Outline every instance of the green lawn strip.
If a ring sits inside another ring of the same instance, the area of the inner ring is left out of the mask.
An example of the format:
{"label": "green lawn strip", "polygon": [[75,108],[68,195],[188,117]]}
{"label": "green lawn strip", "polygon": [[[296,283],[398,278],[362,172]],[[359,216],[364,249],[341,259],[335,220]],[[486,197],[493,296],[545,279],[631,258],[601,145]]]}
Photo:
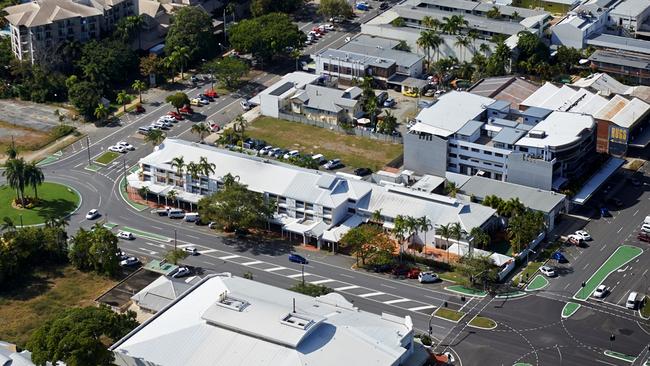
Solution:
{"label": "green lawn strip", "polygon": [[525,289],[525,291],[537,291],[542,289],[548,286],[549,285],[549,281],[543,276],[538,274],[533,279],[528,285]]}
{"label": "green lawn strip", "polygon": [[579,300],[586,300],[601,283],[613,272],[640,255],[643,251],[642,249],[634,246],[626,245],[621,245],[589,279],[586,283],[585,287],[583,287],[575,294],[573,298]]}
{"label": "green lawn strip", "polygon": [[144,210],[149,208],[149,206],[143,205],[134,201],[129,198],[127,193],[126,191],[125,178],[123,177],[120,182],[120,187],[119,191],[122,198],[125,202],[135,210],[140,211],[144,211]]}
{"label": "green lawn strip", "polygon": [[497,323],[493,320],[488,318],[479,316],[477,314],[468,324],[469,326],[478,328],[483,329],[487,329],[489,330],[494,329],[497,327]]}
{"label": "green lawn strip", "polygon": [[37,166],[42,166],[53,162],[59,160],[59,158],[55,156],[51,155],[48,155],[48,156],[41,160],[37,163]]}
{"label": "green lawn strip", "polygon": [[532,366],[531,364],[527,363],[523,363],[517,362],[519,363],[516,363],[512,366]]}
{"label": "green lawn strip", "polygon": [[452,292],[457,293],[463,295],[475,297],[483,297],[487,296],[487,292],[480,290],[469,288],[462,286],[458,285],[455,285],[451,286],[445,287],[446,290]]}
{"label": "green lawn strip", "polygon": [[[36,190],[38,191],[39,203],[34,208],[28,209],[17,209],[12,206],[12,200],[15,198],[16,192],[7,186],[0,187],[0,218],[5,217],[9,217],[17,227],[21,222],[21,214],[23,225],[32,225],[41,224],[51,217],[58,217],[69,214],[77,209],[81,200],[80,195],[73,189],[67,186],[61,184],[50,182],[45,182]],[[34,193],[31,187],[25,187],[25,195],[29,197],[34,197]]]}
{"label": "green lawn strip", "polygon": [[617,352],[608,350],[605,350],[604,353],[607,356],[621,360],[626,362],[633,363],[636,359],[636,357]]}
{"label": "green lawn strip", "polygon": [[85,170],[87,170],[95,172],[99,171],[102,167],[98,165],[92,164],[84,167]]}
{"label": "green lawn strip", "polygon": [[641,304],[643,304],[641,308],[639,309],[640,315],[642,318],[646,319],[650,319],[650,297],[646,296],[645,296],[644,300],[642,300]]}
{"label": "green lawn strip", "polygon": [[116,227],[118,226],[118,224],[107,222],[105,224],[104,222],[102,226],[107,229],[111,230]]}
{"label": "green lawn strip", "polygon": [[451,271],[447,271],[449,272],[442,272],[438,273],[439,277],[444,280],[447,281],[454,283],[458,283],[462,282],[467,278],[461,274],[457,272]]}
{"label": "green lawn strip", "polygon": [[521,297],[527,295],[527,293],[522,291],[512,291],[514,292],[510,292],[501,294],[495,296],[496,299],[503,299],[516,298]]}
{"label": "green lawn strip", "polygon": [[122,226],[123,231],[128,231],[132,233],[137,237],[140,237],[169,242],[173,239],[170,238],[165,236],[136,229],[126,226]]}
{"label": "green lawn strip", "polygon": [[379,169],[402,153],[404,147],[400,144],[395,144],[359,136],[349,135],[332,131],[326,128],[322,128],[301,123],[282,120],[269,117],[259,117],[248,127],[246,134],[253,138],[265,140],[268,144],[286,149],[296,149],[303,153],[320,153],[329,159],[340,158],[345,165],[351,167],[368,167],[374,170]]}
{"label": "green lawn strip", "polygon": [[568,318],[574,314],[581,306],[582,305],[575,303],[571,302],[567,302],[569,303],[566,303],[562,310],[562,315],[561,313],[562,318]]}
{"label": "green lawn strip", "polygon": [[457,323],[466,315],[465,313],[453,310],[446,308],[438,308],[434,313],[435,317],[450,321]]}
{"label": "green lawn strip", "polygon": [[111,151],[106,151],[94,160],[97,164],[103,165],[107,165],[119,157],[120,155],[119,153]]}

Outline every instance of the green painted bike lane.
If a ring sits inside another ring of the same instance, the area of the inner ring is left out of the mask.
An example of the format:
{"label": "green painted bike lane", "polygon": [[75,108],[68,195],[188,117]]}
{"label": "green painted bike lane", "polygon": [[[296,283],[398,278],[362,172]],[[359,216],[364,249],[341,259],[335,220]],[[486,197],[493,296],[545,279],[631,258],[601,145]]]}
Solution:
{"label": "green painted bike lane", "polygon": [[634,246],[626,245],[621,245],[599,268],[586,282],[584,287],[583,287],[572,297],[577,300],[586,300],[603,281],[612,273],[624,265],[628,263],[640,255],[643,251],[642,249]]}

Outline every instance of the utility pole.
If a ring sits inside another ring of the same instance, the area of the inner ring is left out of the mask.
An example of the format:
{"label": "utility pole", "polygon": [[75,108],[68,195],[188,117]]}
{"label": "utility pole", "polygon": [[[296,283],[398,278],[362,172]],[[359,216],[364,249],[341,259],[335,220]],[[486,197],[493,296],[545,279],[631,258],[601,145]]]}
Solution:
{"label": "utility pole", "polygon": [[301,267],[302,281],[302,285],[304,289],[305,284],[304,269],[304,264],[302,264]]}
{"label": "utility pole", "polygon": [[90,137],[86,136],[87,144],[88,163],[89,167],[91,166],[91,162],[90,147],[90,143],[89,138]]}
{"label": "utility pole", "polygon": [[178,230],[174,229],[174,251],[178,250],[177,249],[177,231]]}

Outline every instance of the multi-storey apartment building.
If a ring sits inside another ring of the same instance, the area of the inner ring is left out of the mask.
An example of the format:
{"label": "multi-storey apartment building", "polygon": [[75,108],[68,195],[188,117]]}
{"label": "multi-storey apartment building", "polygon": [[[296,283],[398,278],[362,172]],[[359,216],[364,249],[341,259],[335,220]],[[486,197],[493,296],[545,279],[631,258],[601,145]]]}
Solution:
{"label": "multi-storey apartment building", "polygon": [[48,57],[54,53],[57,47],[64,42],[73,40],[83,42],[98,38],[105,32],[112,30],[117,22],[123,17],[135,14],[134,0],[38,0],[8,7],[4,9],[10,27],[12,50],[19,60],[29,61],[33,63],[46,61]]}

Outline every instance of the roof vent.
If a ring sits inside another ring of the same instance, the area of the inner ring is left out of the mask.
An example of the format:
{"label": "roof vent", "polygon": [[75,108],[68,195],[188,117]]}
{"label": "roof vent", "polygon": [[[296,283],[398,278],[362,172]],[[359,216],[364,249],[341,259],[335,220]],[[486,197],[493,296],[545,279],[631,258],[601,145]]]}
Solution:
{"label": "roof vent", "polygon": [[294,312],[293,312],[286,315],[281,319],[281,323],[285,325],[304,330],[306,330],[315,323],[314,320],[303,315],[300,315]]}
{"label": "roof vent", "polygon": [[531,138],[544,139],[542,138],[546,137],[546,133],[545,131],[535,130],[531,130],[530,132],[529,130],[528,136]]}
{"label": "roof vent", "polygon": [[227,291],[220,294],[217,304],[222,307],[226,308],[240,312],[250,305],[246,300],[241,299],[233,297],[228,295]]}

